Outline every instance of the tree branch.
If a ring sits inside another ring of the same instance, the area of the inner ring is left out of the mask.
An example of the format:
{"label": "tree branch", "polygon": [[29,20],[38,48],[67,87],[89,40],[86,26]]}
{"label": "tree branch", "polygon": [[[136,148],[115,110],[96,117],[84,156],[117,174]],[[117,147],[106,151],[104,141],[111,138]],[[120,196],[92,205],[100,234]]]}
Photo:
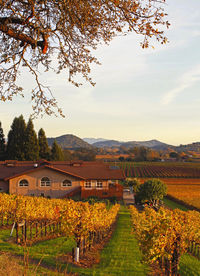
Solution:
{"label": "tree branch", "polygon": [[19,33],[14,30],[13,28],[9,27],[6,25],[0,24],[0,31],[1,31],[7,35],[11,37],[24,43],[30,44],[33,49],[37,47],[40,47],[45,55],[46,52],[48,47],[48,43],[47,39],[44,34],[43,36],[43,40],[39,41],[37,41],[23,33]]}

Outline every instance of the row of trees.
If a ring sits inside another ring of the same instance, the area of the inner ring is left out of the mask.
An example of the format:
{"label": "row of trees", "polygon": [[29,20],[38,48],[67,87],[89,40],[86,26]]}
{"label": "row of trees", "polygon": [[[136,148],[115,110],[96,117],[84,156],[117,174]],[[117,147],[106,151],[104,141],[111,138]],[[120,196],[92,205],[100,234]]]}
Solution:
{"label": "row of trees", "polygon": [[22,160],[20,161],[29,160],[35,160],[42,159],[60,161],[64,160],[64,155],[62,150],[55,140],[50,150],[44,130],[42,128],[39,130],[38,135],[36,134],[32,120],[30,118],[27,125],[22,115],[14,118],[11,128],[8,134],[8,139],[6,144],[5,138],[2,127],[0,121],[0,160]]}

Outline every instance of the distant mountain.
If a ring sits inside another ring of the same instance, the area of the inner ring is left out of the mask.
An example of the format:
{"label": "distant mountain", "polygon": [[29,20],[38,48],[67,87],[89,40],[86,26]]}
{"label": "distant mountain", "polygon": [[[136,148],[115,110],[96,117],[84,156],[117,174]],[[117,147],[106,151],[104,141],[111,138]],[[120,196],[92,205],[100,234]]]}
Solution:
{"label": "distant mountain", "polygon": [[123,143],[124,142],[120,142],[115,140],[105,140],[107,141],[97,142],[92,145],[98,148],[103,148],[112,147],[112,148],[116,147],[120,147]]}
{"label": "distant mountain", "polygon": [[99,138],[83,138],[84,141],[90,144],[93,144],[97,142],[103,142],[108,140],[109,139]]}
{"label": "distant mountain", "polygon": [[49,146],[53,146],[52,145],[55,139],[59,145],[64,149],[73,149],[82,148],[93,149],[94,147],[86,142],[82,139],[74,135],[70,134],[66,134],[58,137],[52,138],[47,138],[47,139]]}
{"label": "distant mountain", "polygon": [[[171,148],[174,150],[178,150],[178,147],[177,147],[163,143],[157,140],[141,141],[131,141],[125,142],[114,140],[109,140],[102,138],[86,138],[82,139],[74,135],[70,134],[66,134],[58,137],[52,138],[47,138],[47,139],[49,146],[52,146],[54,139],[55,139],[60,146],[65,149],[71,149],[84,148],[88,149],[101,148],[118,148],[121,146],[123,146],[127,148],[140,147],[142,146],[157,150],[165,150],[169,148]],[[199,145],[200,147],[200,143],[192,143],[190,149],[197,148]],[[181,147],[185,147],[188,145],[184,146],[181,145]]]}
{"label": "distant mountain", "polygon": [[127,142],[123,143],[123,146],[130,148],[131,147],[141,147],[141,146],[157,150],[162,150],[167,149],[173,147],[173,146],[159,141],[154,139],[155,140],[143,141],[139,141]]}
{"label": "distant mountain", "polygon": [[142,146],[150,148],[157,150],[162,150],[173,147],[173,146],[163,143],[157,140],[143,141],[137,141],[121,142],[114,140],[105,140],[107,141],[97,142],[92,145],[99,148],[102,148],[113,147],[111,148],[123,146],[127,148],[140,147]]}

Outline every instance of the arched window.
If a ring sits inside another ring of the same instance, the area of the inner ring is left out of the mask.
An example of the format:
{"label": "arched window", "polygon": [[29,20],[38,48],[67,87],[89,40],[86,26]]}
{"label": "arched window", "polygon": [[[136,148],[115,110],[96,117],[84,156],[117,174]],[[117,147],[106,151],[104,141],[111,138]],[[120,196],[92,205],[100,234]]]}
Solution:
{"label": "arched window", "polygon": [[22,187],[29,186],[29,182],[25,179],[23,179],[19,181],[19,186]]}
{"label": "arched window", "polygon": [[51,186],[51,180],[47,177],[43,177],[41,180],[40,186],[43,187]]}
{"label": "arched window", "polygon": [[72,182],[70,180],[66,179],[62,182],[62,187],[68,187],[72,186]]}

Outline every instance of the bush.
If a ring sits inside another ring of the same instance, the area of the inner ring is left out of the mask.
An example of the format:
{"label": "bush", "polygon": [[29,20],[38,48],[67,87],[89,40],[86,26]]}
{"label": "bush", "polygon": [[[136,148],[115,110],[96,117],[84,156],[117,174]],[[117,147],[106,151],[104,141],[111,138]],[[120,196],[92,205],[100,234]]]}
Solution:
{"label": "bush", "polygon": [[126,180],[128,181],[127,182],[128,186],[132,187],[133,188],[133,192],[136,193],[137,193],[141,184],[142,183],[138,180],[140,179],[134,178],[133,179],[131,178]]}
{"label": "bush", "polygon": [[164,199],[163,198],[167,193],[167,186],[163,182],[158,179],[149,179],[139,186],[138,192],[136,194],[136,202],[140,202],[143,203],[148,202],[153,206],[157,206],[160,200]]}

